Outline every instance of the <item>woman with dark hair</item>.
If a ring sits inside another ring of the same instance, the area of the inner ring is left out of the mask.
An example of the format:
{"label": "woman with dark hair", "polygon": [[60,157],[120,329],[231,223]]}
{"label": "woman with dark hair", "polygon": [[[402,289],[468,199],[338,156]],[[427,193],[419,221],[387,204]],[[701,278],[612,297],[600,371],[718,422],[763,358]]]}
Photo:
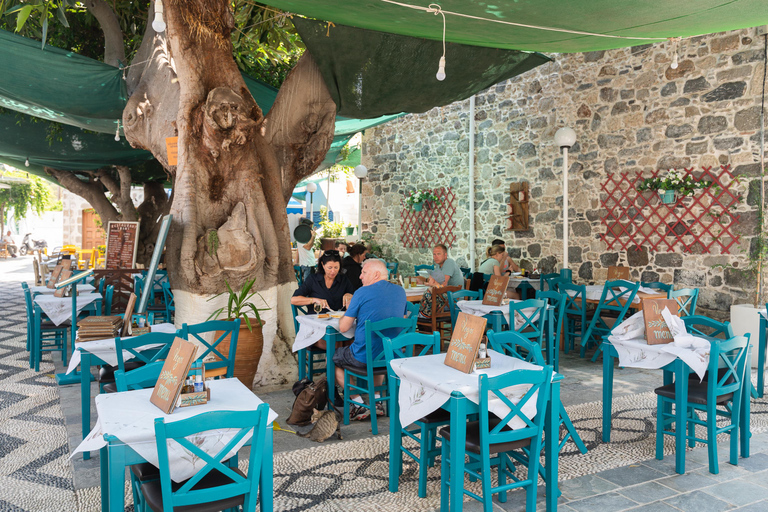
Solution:
{"label": "woman with dark hair", "polygon": [[355,291],[363,286],[360,277],[362,270],[362,263],[365,261],[368,250],[363,244],[355,244],[349,248],[347,256],[342,261],[342,271],[347,278],[351,283]]}
{"label": "woman with dark hair", "polygon": [[348,305],[354,292],[354,288],[348,279],[340,273],[341,259],[338,250],[328,250],[319,258],[317,272],[306,277],[302,285],[295,291],[291,300],[291,304],[300,306],[317,304],[324,310],[332,310],[337,311]]}

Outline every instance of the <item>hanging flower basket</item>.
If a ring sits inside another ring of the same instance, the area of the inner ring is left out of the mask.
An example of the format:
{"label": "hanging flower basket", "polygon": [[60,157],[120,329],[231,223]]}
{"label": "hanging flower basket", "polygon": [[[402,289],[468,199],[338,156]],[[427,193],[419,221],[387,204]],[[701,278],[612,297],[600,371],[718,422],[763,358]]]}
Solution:
{"label": "hanging flower basket", "polygon": [[429,189],[420,189],[414,191],[407,195],[404,201],[406,207],[414,211],[422,211],[425,202],[427,204],[428,208],[430,208],[441,204],[441,198],[435,194],[433,190]]}
{"label": "hanging flower basket", "polygon": [[662,204],[672,204],[676,203],[679,197],[691,196],[698,190],[709,188],[712,184],[712,181],[704,180],[697,180],[692,176],[681,171],[671,170],[664,175],[645,179],[637,185],[637,190],[641,192],[650,191],[656,191]]}
{"label": "hanging flower basket", "polygon": [[414,211],[422,211],[423,207],[423,202],[417,202],[419,203],[414,203],[411,205],[411,209]]}
{"label": "hanging flower basket", "polygon": [[671,204],[676,203],[677,199],[677,193],[673,190],[668,190],[658,189],[658,193],[661,203],[666,204]]}

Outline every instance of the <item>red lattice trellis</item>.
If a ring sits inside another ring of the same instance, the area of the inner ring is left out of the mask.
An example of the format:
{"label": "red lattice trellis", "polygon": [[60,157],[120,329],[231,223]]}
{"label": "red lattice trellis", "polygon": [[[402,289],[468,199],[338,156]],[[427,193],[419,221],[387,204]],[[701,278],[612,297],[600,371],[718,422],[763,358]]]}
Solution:
{"label": "red lattice trellis", "polygon": [[[713,186],[695,192],[693,196],[681,197],[673,204],[662,204],[656,192],[638,192],[635,187],[643,180],[642,173],[614,175],[610,173],[601,187],[606,196],[601,198],[601,206],[607,211],[601,220],[607,230],[600,236],[609,248],[624,250],[646,246],[651,251],[673,252],[678,246],[682,252],[711,253],[715,249],[720,253],[730,253],[730,248],[739,241],[739,236],[732,229],[738,224],[740,216],[731,211],[740,203],[740,196],[731,190],[735,180],[729,166],[721,166],[719,173],[705,166],[699,176],[693,175],[693,169],[685,169],[685,173],[698,180],[713,181]],[[656,177],[661,171],[656,170],[650,177]]]}
{"label": "red lattice trellis", "polygon": [[450,187],[440,187],[432,191],[442,200],[440,205],[425,204],[422,211],[414,211],[406,207],[402,200],[401,225],[401,242],[405,248],[430,248],[437,244],[444,244],[450,248],[455,241],[456,237],[455,233],[456,223],[453,219],[456,209],[454,203],[456,198]]}

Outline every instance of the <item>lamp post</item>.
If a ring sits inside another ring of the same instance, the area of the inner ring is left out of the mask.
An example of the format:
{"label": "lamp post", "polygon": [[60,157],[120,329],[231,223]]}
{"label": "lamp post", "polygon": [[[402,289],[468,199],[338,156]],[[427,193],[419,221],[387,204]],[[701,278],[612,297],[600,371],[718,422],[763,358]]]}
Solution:
{"label": "lamp post", "polygon": [[555,143],[561,149],[563,157],[563,263],[562,267],[563,271],[567,271],[569,264],[568,258],[569,240],[569,232],[568,177],[568,151],[573,146],[576,141],[576,134],[574,130],[567,127],[562,127],[555,134]]}
{"label": "lamp post", "polygon": [[310,209],[309,218],[313,223],[314,226],[313,209],[313,195],[314,193],[317,189],[317,184],[313,182],[311,182],[307,184],[306,188],[307,190],[310,194]]}
{"label": "lamp post", "polygon": [[354,168],[354,172],[355,176],[359,179],[359,199],[358,222],[358,239],[361,239],[362,233],[362,183],[363,179],[367,177],[368,171],[367,167],[361,164]]}

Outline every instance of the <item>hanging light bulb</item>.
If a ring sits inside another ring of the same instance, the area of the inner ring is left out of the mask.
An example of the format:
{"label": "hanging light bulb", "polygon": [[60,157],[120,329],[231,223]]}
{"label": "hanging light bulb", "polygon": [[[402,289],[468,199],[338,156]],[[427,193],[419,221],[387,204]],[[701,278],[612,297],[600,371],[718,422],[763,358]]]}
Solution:
{"label": "hanging light bulb", "polygon": [[30,166],[29,158],[27,156],[27,159],[25,161],[25,166],[28,167]]}
{"label": "hanging light bulb", "polygon": [[441,81],[445,80],[446,76],[445,71],[445,58],[446,57],[442,56],[439,61],[439,65],[438,70],[436,74],[436,79],[440,81]]}
{"label": "hanging light bulb", "polygon": [[116,123],[116,130],[115,137],[115,141],[118,142],[120,141],[120,124],[119,119]]}
{"label": "hanging light bulb", "polygon": [[677,69],[679,65],[678,56],[678,42],[680,38],[672,38],[671,43],[673,56],[672,57],[672,61],[670,65],[671,69]]}
{"label": "hanging light bulb", "polygon": [[677,69],[679,64],[678,61],[678,56],[677,52],[675,52],[670,66],[673,69]]}
{"label": "hanging light bulb", "polygon": [[164,32],[166,28],[166,24],[163,20],[163,9],[162,0],[155,0],[155,14],[154,19],[152,23],[152,27],[155,32],[160,33]]}

